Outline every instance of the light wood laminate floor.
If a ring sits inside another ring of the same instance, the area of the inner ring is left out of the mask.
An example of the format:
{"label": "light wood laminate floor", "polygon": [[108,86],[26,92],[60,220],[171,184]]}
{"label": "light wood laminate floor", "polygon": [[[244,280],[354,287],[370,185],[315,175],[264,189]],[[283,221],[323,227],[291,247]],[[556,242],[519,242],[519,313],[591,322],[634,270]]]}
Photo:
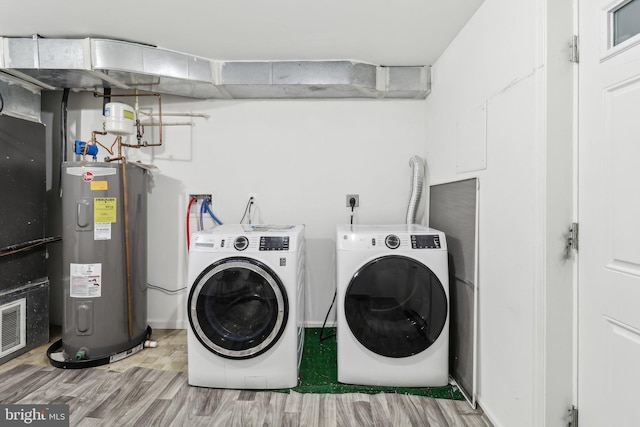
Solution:
{"label": "light wood laminate floor", "polygon": [[70,426],[316,426],[321,427],[342,426],[436,426],[487,427],[492,425],[480,409],[473,410],[467,402],[397,394],[311,394],[212,389],[188,386],[187,381],[187,350],[185,330],[153,330],[153,339],[158,341],[158,347],[144,350],[119,362],[95,368],[65,370],[51,366],[46,356],[47,344],[31,351],[0,366],[0,403],[39,404],[66,403],[70,409]]}

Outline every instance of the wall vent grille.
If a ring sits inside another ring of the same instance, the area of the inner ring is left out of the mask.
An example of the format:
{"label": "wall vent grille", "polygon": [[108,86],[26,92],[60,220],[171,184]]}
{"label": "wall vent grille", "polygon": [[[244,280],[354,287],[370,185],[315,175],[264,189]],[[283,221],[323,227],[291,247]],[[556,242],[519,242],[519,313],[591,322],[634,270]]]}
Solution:
{"label": "wall vent grille", "polygon": [[0,353],[0,358],[5,356],[26,346],[26,298],[22,299],[0,306],[0,338],[1,342]]}

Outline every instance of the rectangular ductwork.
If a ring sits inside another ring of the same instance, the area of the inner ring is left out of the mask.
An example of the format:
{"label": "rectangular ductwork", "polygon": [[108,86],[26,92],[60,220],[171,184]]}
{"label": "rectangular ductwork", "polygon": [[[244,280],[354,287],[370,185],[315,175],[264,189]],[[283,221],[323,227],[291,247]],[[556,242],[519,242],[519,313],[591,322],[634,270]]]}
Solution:
{"label": "rectangular ductwork", "polygon": [[0,112],[5,115],[36,122],[40,122],[41,116],[41,87],[28,83],[21,79],[0,72]]}
{"label": "rectangular ductwork", "polygon": [[383,66],[351,61],[217,61],[145,45],[114,40],[85,38],[80,39],[9,38],[0,36],[0,70],[48,90],[67,88],[78,90],[95,90],[104,88],[137,89],[149,92],[163,93],[205,99],[335,98],[391,98],[424,99],[430,91],[430,66]]}

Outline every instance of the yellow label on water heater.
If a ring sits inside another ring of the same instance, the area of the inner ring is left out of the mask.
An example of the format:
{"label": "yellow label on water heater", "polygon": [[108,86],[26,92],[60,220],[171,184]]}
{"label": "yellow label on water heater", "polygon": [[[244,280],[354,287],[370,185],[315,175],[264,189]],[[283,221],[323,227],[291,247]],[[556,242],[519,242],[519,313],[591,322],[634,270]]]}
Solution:
{"label": "yellow label on water heater", "polygon": [[90,185],[91,191],[109,190],[108,189],[108,181],[104,180],[106,181],[91,181]]}
{"label": "yellow label on water heater", "polygon": [[117,213],[116,206],[117,198],[94,198],[94,223],[116,223],[116,214]]}

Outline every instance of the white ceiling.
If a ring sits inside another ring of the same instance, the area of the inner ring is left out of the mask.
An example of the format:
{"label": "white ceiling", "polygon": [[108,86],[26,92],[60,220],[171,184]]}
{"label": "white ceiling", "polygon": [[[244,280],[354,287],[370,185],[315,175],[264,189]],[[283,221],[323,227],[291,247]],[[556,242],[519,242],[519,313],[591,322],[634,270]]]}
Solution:
{"label": "white ceiling", "polygon": [[143,43],[216,60],[315,60],[348,59],[382,65],[432,65],[484,0],[194,0],[169,1],[113,0],[103,2],[82,0],[19,0],[4,6],[0,18],[0,36],[31,36],[35,34],[49,38],[72,37],[99,37]]}

